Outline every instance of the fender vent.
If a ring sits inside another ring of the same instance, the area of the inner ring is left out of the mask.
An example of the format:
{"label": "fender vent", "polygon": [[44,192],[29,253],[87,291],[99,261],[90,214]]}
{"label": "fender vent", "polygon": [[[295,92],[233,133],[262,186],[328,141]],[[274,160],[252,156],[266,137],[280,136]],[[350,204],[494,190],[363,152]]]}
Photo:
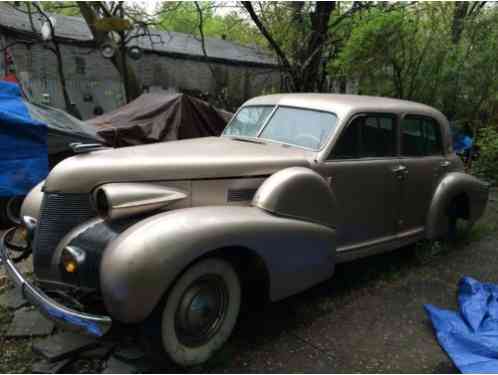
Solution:
{"label": "fender vent", "polygon": [[230,202],[240,202],[251,201],[256,193],[256,189],[228,189],[227,196],[227,201]]}

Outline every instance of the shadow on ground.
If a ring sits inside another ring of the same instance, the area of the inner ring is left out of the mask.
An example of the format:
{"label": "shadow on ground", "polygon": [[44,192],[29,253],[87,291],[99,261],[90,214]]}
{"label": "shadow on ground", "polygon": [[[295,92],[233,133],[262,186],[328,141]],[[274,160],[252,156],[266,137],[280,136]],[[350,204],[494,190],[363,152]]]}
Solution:
{"label": "shadow on ground", "polygon": [[[337,266],[335,274],[331,279],[307,291],[277,303],[255,306],[243,313],[228,344],[205,366],[189,369],[189,372],[338,372],[455,373],[455,369],[436,341],[431,327],[423,309],[425,302],[454,309],[456,305],[456,285],[461,276],[470,276],[488,282],[498,282],[496,272],[498,265],[498,202],[492,201],[481,222],[469,233],[452,244],[436,243],[421,243],[392,252]],[[31,339],[0,339],[3,352],[0,362],[0,372],[29,372],[37,359],[30,349]],[[170,364],[151,362],[146,356],[128,367],[116,367],[122,372],[152,371],[157,372],[183,372]],[[81,359],[63,368],[63,372],[99,372],[105,369],[106,362],[101,360]],[[4,330],[13,317],[0,309],[0,329]]]}

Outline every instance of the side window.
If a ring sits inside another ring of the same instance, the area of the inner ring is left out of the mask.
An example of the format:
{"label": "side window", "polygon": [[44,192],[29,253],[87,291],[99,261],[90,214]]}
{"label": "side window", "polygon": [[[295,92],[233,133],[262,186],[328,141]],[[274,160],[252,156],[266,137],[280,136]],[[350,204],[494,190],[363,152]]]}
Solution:
{"label": "side window", "polygon": [[423,156],[424,154],[425,144],[422,131],[421,122],[420,118],[409,117],[405,117],[401,122],[402,140],[402,155],[407,156]]}
{"label": "side window", "polygon": [[402,156],[420,156],[437,155],[443,153],[441,138],[441,133],[439,124],[435,121],[429,118],[413,116],[407,116],[401,121],[402,141]]}
{"label": "side window", "polygon": [[383,157],[394,156],[396,152],[395,143],[396,145],[395,117],[387,116],[366,116],[364,121],[364,125],[362,128],[361,136],[362,140],[362,148],[361,157]]}
{"label": "side window", "polygon": [[357,118],[347,126],[347,128],[342,131],[338,140],[335,145],[330,158],[335,159],[345,159],[356,158],[359,156],[360,148],[359,128],[363,121],[363,118]]}
{"label": "side window", "polygon": [[331,154],[331,158],[335,159],[381,157],[395,156],[396,152],[396,142],[395,117],[387,115],[368,115],[355,118],[341,134]]}
{"label": "side window", "polygon": [[443,150],[441,133],[441,129],[438,123],[431,119],[423,119],[423,130],[426,141],[426,155],[443,155]]}

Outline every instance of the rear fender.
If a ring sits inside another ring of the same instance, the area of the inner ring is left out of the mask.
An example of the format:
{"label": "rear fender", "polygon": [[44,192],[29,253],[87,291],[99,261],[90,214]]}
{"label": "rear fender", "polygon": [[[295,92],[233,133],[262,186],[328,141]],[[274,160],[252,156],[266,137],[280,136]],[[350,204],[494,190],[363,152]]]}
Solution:
{"label": "rear fender", "polygon": [[105,304],[109,314],[119,321],[129,323],[142,321],[151,313],[164,294],[183,270],[198,258],[218,249],[229,249],[246,248],[257,254],[265,265],[269,278],[269,295],[271,300],[277,300],[301,291],[332,276],[335,259],[335,230],[322,224],[277,216],[257,207],[223,206],[211,206],[180,209],[158,214],[135,224],[126,230],[108,245],[104,253],[100,269],[100,281]]}
{"label": "rear fender", "polygon": [[436,189],[432,199],[426,221],[426,236],[430,239],[434,239],[445,235],[448,228],[447,211],[452,200],[460,196],[464,195],[468,201],[468,222],[473,223],[481,217],[485,208],[489,193],[489,185],[473,176],[462,172],[453,172],[446,175],[440,182]]}

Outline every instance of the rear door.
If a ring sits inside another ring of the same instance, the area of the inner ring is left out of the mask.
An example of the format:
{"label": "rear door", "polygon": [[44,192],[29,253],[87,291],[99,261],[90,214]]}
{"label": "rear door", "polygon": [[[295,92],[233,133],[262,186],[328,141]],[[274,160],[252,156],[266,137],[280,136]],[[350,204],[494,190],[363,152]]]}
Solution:
{"label": "rear door", "polygon": [[401,148],[400,153],[400,167],[405,170],[402,177],[399,225],[399,234],[408,234],[422,231],[425,225],[426,217],[433,194],[437,184],[446,171],[449,164],[444,155],[441,126],[436,120],[425,116],[407,114],[400,121]]}

